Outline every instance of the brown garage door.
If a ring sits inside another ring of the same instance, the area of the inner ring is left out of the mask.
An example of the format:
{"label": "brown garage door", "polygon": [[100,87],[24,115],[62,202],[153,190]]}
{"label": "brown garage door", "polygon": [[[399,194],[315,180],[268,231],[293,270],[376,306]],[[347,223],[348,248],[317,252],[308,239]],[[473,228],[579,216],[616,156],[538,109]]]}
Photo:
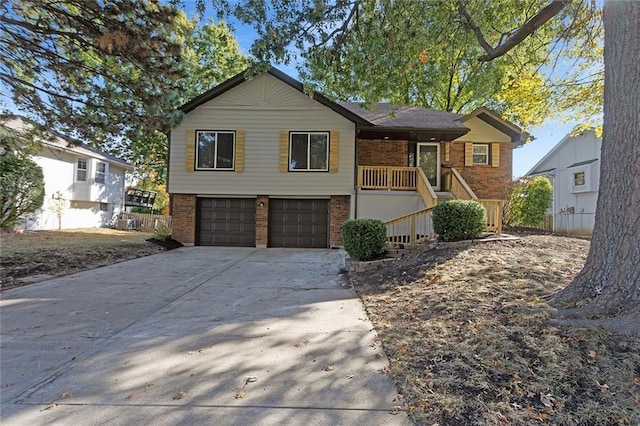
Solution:
{"label": "brown garage door", "polygon": [[207,246],[232,246],[255,247],[255,226],[256,216],[255,199],[224,198],[198,198],[198,205],[197,230],[198,239],[197,244]]}
{"label": "brown garage door", "polygon": [[269,223],[268,242],[270,247],[318,248],[328,248],[328,200],[269,199]]}

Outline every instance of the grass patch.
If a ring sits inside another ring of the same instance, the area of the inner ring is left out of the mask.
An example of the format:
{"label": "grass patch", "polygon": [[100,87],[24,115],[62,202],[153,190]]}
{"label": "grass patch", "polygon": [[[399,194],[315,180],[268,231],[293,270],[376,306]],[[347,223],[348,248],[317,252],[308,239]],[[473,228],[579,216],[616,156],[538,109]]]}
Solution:
{"label": "grass patch", "polygon": [[546,297],[567,285],[582,268],[588,251],[589,241],[571,238],[545,235],[533,235],[514,241],[491,242],[456,248],[441,248],[422,252],[382,269],[360,273],[351,277],[380,336],[391,365],[391,373],[405,399],[413,418],[419,423],[449,425],[533,424],[542,422],[563,425],[640,425],[640,342],[636,339],[615,338],[601,328],[558,328],[547,325]]}

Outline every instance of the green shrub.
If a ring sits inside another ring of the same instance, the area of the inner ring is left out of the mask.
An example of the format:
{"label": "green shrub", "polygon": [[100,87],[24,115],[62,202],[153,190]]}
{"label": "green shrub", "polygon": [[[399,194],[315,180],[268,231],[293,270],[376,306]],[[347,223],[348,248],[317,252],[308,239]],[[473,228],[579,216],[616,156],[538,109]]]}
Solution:
{"label": "green shrub", "polygon": [[373,259],[383,253],[386,245],[386,226],[381,220],[375,219],[357,219],[346,221],[343,225],[341,234],[343,243],[345,250],[351,258],[357,261],[364,261]]}
{"label": "green shrub", "polygon": [[549,179],[543,176],[538,176],[532,179],[528,179],[522,184],[516,187],[511,193],[509,203],[512,217],[513,217],[512,223],[525,226],[535,226],[544,220],[547,210],[551,207],[553,199],[553,190]]}
{"label": "green shrub", "polygon": [[153,236],[153,238],[160,241],[164,241],[170,237],[171,235],[171,229],[166,227],[164,228],[160,228],[155,230]]}
{"label": "green shrub", "polygon": [[0,227],[8,227],[16,224],[26,215],[37,211],[43,206],[45,191],[44,178],[42,168],[32,160],[25,153],[9,151],[0,155]]}
{"label": "green shrub", "polygon": [[480,203],[470,200],[452,200],[437,205],[433,210],[432,217],[435,232],[445,241],[456,241],[475,238],[479,236],[486,228],[485,213],[485,209]]}

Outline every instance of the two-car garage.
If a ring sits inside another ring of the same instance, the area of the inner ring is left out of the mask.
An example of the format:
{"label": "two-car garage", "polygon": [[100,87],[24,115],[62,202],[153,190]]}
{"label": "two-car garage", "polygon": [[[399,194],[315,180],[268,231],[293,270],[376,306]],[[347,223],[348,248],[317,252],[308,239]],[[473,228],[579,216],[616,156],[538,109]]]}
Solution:
{"label": "two-car garage", "polygon": [[267,205],[256,205],[256,198],[198,198],[196,219],[197,227],[196,233],[197,237],[196,244],[214,246],[237,246],[252,247],[256,246],[256,230],[257,216],[264,217],[264,215],[257,215],[257,209],[268,208],[267,222],[268,226],[268,247],[314,248],[327,248],[329,232],[329,199],[288,199],[270,198]]}

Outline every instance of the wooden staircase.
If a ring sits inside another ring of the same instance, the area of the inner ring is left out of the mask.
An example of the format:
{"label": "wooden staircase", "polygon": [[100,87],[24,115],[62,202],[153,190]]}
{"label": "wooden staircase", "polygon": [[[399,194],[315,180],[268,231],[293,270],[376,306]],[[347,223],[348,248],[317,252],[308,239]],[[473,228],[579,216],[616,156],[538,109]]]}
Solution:
{"label": "wooden staircase", "polygon": [[500,234],[502,230],[502,200],[480,200],[455,168],[451,168],[443,174],[444,191],[436,193],[420,167],[358,166],[358,189],[397,190],[405,191],[414,190],[418,192],[426,208],[385,222],[387,229],[387,240],[394,247],[415,245],[437,237],[433,229],[431,210],[438,204],[453,199],[474,200],[480,202],[486,208],[487,231]]}

